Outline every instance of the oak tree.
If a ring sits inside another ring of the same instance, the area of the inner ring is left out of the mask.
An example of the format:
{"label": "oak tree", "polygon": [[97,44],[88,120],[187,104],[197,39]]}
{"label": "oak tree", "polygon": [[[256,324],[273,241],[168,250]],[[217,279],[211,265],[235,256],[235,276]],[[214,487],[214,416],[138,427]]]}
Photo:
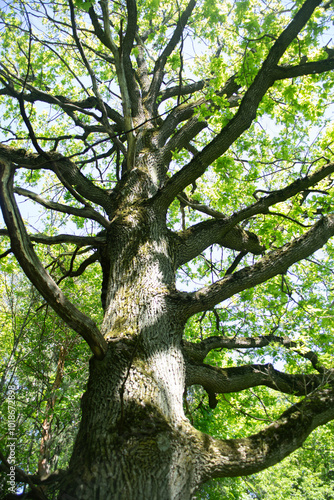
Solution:
{"label": "oak tree", "polygon": [[[191,499],[200,485],[212,478],[245,476],[274,465],[298,448],[314,429],[334,419],[334,402],[330,305],[334,297],[330,281],[332,257],[330,238],[334,235],[333,192],[333,128],[330,122],[334,61],[331,50],[332,5],[316,0],[290,2],[247,0],[233,2],[198,0],[168,2],[69,0],[60,1],[15,0],[1,5],[0,94],[2,106],[0,157],[0,202],[4,221],[2,259],[12,254],[45,301],[68,327],[69,338],[79,334],[92,350],[87,387],[81,402],[82,416],[69,464],[59,483],[59,499]],[[225,400],[233,407],[232,394],[240,393],[246,411],[258,387],[270,394],[272,409],[264,408],[268,421],[254,432],[247,428],[236,438],[231,430],[217,437],[197,428],[192,410],[201,386],[211,410],[219,411]],[[89,308],[95,289],[80,283],[87,309],[66,284],[81,277],[99,263],[102,317]],[[36,498],[47,497],[48,466],[46,453],[37,478],[15,470],[21,481],[28,481]],[[22,203],[23,198],[44,209],[43,221],[36,221],[36,208]],[[67,340],[59,357],[60,371],[71,340]],[[274,408],[281,407],[284,395],[290,403],[279,415]],[[62,247],[61,259],[52,249]],[[286,363],[289,356],[302,362]],[[61,221],[62,233],[54,222]]]}

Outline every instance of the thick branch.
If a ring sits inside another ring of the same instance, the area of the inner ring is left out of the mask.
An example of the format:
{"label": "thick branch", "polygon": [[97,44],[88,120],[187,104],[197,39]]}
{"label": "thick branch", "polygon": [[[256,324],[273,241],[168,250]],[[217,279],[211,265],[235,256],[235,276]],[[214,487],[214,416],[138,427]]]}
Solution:
{"label": "thick branch", "polygon": [[[98,106],[97,98],[92,96],[80,101],[73,101],[61,95],[54,95],[36,88],[29,84],[26,84],[27,88],[29,89],[29,93],[19,93],[12,86],[8,85],[4,88],[0,90],[0,95],[9,95],[18,99],[21,94],[23,100],[26,102],[34,103],[38,101],[43,102],[60,107],[62,109],[72,118],[73,116],[72,112],[79,112],[87,115],[93,117],[96,121],[101,122],[100,118],[94,113],[86,110],[97,108]],[[111,119],[116,123],[115,131],[120,132],[124,130],[124,121],[122,116],[116,111],[111,108],[108,104],[103,102],[105,108],[108,116]]]}
{"label": "thick branch", "polygon": [[[44,493],[43,490],[35,486],[35,481],[33,481],[32,476],[26,474],[22,469],[17,466],[13,466],[15,467],[15,478],[17,477],[21,481],[29,485],[34,496],[32,497],[36,500],[48,500]],[[8,474],[10,470],[12,470],[13,464],[9,463],[4,455],[0,449],[0,458],[3,465],[3,470]],[[17,498],[13,493],[13,496],[3,497],[4,498]]]}
{"label": "thick branch", "polygon": [[13,193],[13,185],[14,169],[11,163],[2,158],[0,161],[0,202],[3,215],[10,237],[12,250],[26,275],[45,299],[48,303],[67,324],[84,338],[97,358],[102,359],[106,353],[107,345],[96,325],[91,319],[81,312],[69,301],[44,268],[33,249],[17,207]]}
{"label": "thick branch", "polygon": [[97,253],[94,253],[82,262],[76,270],[71,269],[60,279],[62,280],[68,277],[76,277],[82,275],[88,266],[98,261],[99,257]]}
{"label": "thick branch", "polygon": [[[27,235],[30,241],[43,244],[50,245],[66,243],[74,244],[79,247],[88,246],[92,246],[95,248],[106,244],[106,238],[102,236],[80,236],[65,234],[61,234],[54,236],[50,236],[42,234],[33,234]],[[9,230],[5,229],[0,229],[0,236],[10,236]]]}
{"label": "thick branch", "polygon": [[[127,84],[129,96],[131,100],[132,118],[138,118],[142,113],[141,99],[139,90],[135,76],[135,72],[133,68],[130,55],[131,53],[138,28],[137,23],[137,5],[136,0],[126,0],[127,10],[127,27],[125,35],[122,41],[121,52],[121,59]],[[135,125],[139,123],[135,121]]]}
{"label": "thick branch", "polygon": [[[47,152],[47,158],[43,155],[33,153],[29,153],[22,149],[9,147],[0,143],[0,156],[6,160],[12,162],[20,168],[37,169],[47,169],[53,171],[60,179],[62,183],[64,179],[69,186],[75,186],[75,191],[85,198],[103,207],[109,215],[112,210],[112,201],[109,193],[98,187],[91,181],[82,174],[77,166],[67,158],[56,152]],[[89,207],[86,203],[86,209]]]}
{"label": "thick branch", "polygon": [[173,51],[181,38],[183,31],[194,8],[197,0],[190,0],[186,8],[180,17],[174,32],[167,45],[158,59],[155,64],[154,70],[154,74],[150,89],[147,98],[146,106],[151,112],[155,112],[154,108],[161,85],[163,78],[165,65],[169,56]]}
{"label": "thick branch", "polygon": [[149,69],[146,62],[145,55],[144,43],[141,37],[137,34],[136,38],[137,44],[136,46],[137,50],[136,59],[138,68],[136,72],[136,76],[139,82],[140,87],[141,87],[143,99],[144,97],[145,99],[150,87]]}
{"label": "thick branch", "polygon": [[183,341],[183,347],[186,354],[189,359],[194,362],[202,362],[210,351],[214,349],[250,349],[266,347],[271,343],[275,343],[289,349],[292,349],[301,356],[311,361],[313,367],[323,374],[324,370],[318,363],[318,358],[317,354],[311,351],[305,352],[300,351],[301,347],[300,343],[293,341],[288,337],[282,337],[271,334],[266,336],[254,337],[235,337],[231,338],[223,336],[213,336],[205,339],[198,343]]}
{"label": "thick branch", "polygon": [[310,175],[298,179],[282,189],[271,192],[270,194],[261,198],[255,203],[236,212],[230,217],[226,227],[227,231],[236,224],[240,223],[242,221],[261,213],[264,214],[269,213],[269,208],[274,205],[282,202],[315,185],[334,172],[334,163],[328,163]]}
{"label": "thick branch", "polygon": [[92,207],[80,208],[72,207],[48,200],[33,192],[22,188],[15,187],[13,192],[19,195],[25,196],[40,204],[46,208],[68,214],[90,219],[95,220],[100,223],[103,227],[108,228],[110,224],[108,220],[102,215],[95,211]]}
{"label": "thick branch", "polygon": [[285,30],[281,34],[275,42],[262,66],[251,85],[245,94],[242,100],[238,111],[235,115],[214,139],[196,156],[167,182],[160,194],[161,202],[165,205],[166,209],[176,196],[180,192],[188,185],[193,182],[204,173],[208,166],[216,159],[226,152],[229,148],[242,133],[249,128],[255,118],[258,107],[267,90],[272,86],[275,81],[275,72],[280,59],[290,44],[306,24],[317,6],[321,3],[321,0],[306,0],[306,1]]}
{"label": "thick branch", "polygon": [[203,80],[196,82],[185,84],[181,86],[177,85],[176,86],[167,88],[159,94],[160,102],[162,102],[172,97],[183,96],[189,94],[193,94],[194,92],[202,90],[210,81],[209,77],[208,79]]}
{"label": "thick branch", "polygon": [[[204,103],[209,107],[205,119],[213,114],[214,110],[219,110],[219,107],[204,96],[191,103],[184,103],[176,107],[168,116],[164,122],[159,132],[159,143],[162,147],[168,138],[175,130],[178,124],[190,118],[193,118],[181,128],[170,140],[165,147],[166,152],[171,151],[176,148],[180,150],[185,141],[182,136],[186,136],[188,141],[195,137],[207,125],[204,121],[200,121],[198,117],[193,116],[197,109]],[[227,106],[231,108],[237,106],[241,100],[239,95],[235,95],[241,86],[236,81],[235,76],[232,76],[226,83],[222,89],[216,92],[216,96],[224,96],[227,101]]]}
{"label": "thick branch", "polygon": [[[276,370],[271,363],[263,365],[259,364],[247,365],[237,367],[219,368],[204,364],[194,363],[188,362],[186,366],[186,382],[187,386],[196,385],[201,385],[210,394],[219,394],[237,392],[254,387],[261,386],[265,386],[283,393],[298,395],[307,395],[330,380],[330,375],[308,374],[289,374]],[[333,373],[331,377],[333,380]]]}
{"label": "thick branch", "polygon": [[268,280],[277,275],[285,273],[291,265],[307,257],[323,246],[334,233],[334,215],[330,215],[320,220],[305,234],[280,248],[268,254],[254,265],[243,269],[218,281],[210,286],[204,287],[196,292],[188,294],[184,294],[183,304],[185,313],[189,317],[197,312],[211,309],[218,303],[245,289],[253,287]]}
{"label": "thick branch", "polygon": [[279,419],[258,433],[247,438],[223,440],[215,439],[203,434],[197,438],[200,449],[198,454],[201,458],[200,470],[203,482],[214,477],[226,477],[247,475],[258,472],[281,461],[287,456],[301,446],[310,433],[317,427],[334,419],[334,389],[321,389],[314,394],[292,406],[281,415]]}
{"label": "thick branch", "polygon": [[277,66],[273,71],[273,73],[275,80],[279,80],[283,79],[294,78],[308,75],[317,74],[333,70],[334,68],[334,58],[328,58],[323,60],[309,62],[295,66]]}
{"label": "thick branch", "polygon": [[213,244],[217,244],[234,250],[251,252],[254,254],[260,254],[264,252],[265,246],[261,245],[257,236],[253,233],[236,226],[232,230],[227,233],[225,232],[226,220],[222,219],[214,219],[205,221],[193,226],[177,236],[178,240],[175,261],[176,268],[194,258],[207,248]]}

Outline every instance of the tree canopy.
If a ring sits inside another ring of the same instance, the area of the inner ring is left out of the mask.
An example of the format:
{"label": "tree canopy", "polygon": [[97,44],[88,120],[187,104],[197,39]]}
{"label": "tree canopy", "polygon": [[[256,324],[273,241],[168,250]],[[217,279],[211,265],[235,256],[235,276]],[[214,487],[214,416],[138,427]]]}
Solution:
{"label": "tree canopy", "polygon": [[[109,484],[110,498],[151,498],[164,487],[164,498],[190,498],[199,486],[211,479],[249,476],[247,481],[204,486],[197,498],[211,498],[234,491],[234,498],[268,498],[268,477],[263,472],[261,485],[253,474],[279,462],[309,439],[320,440],[327,466],[314,454],[308,464],[301,449],[298,456],[316,482],[318,498],[332,498],[333,457],[322,442],[334,418],[333,364],[333,252],[334,218],[333,99],[334,77],[333,5],[331,1],[194,0],[166,2],[131,0],[116,2],[87,0],[41,1],[11,0],[0,5],[0,82],[0,198],[3,220],[0,230],[0,254],[2,302],[0,313],[3,356],[2,403],[8,416],[7,396],[15,385],[17,434],[25,445],[15,465],[16,481],[27,484],[35,498],[51,498],[53,486],[65,498],[99,498],[95,482],[86,483],[87,470],[81,472],[87,428],[92,427],[91,440],[131,456],[127,443],[144,440],[149,454],[160,453],[169,465],[168,486],[146,489],[134,462],[127,466],[138,482],[137,497],[118,470],[113,473],[128,490]],[[293,464],[291,481],[306,499],[310,487]],[[92,478],[102,453],[90,450]],[[8,473],[11,463],[1,446],[2,471]],[[102,425],[103,393],[111,408]],[[90,377],[82,403],[81,425],[79,403],[86,375]],[[79,433],[73,451],[66,444]],[[4,420],[6,447],[11,438]],[[114,462],[106,451],[105,462]],[[101,388],[99,404],[94,398]]]}

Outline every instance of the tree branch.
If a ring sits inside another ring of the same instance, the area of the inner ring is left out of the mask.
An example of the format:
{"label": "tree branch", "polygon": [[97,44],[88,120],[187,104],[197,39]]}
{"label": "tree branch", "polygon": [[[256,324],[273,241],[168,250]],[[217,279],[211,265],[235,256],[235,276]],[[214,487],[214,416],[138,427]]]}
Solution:
{"label": "tree branch", "polygon": [[[269,207],[288,199],[316,184],[329,175],[334,171],[334,163],[330,163],[325,165],[312,174],[299,179],[280,190],[274,191],[268,195],[261,198],[255,203],[244,208],[229,217],[204,205],[190,202],[185,195],[179,195],[180,199],[186,204],[197,210],[213,216],[221,221],[205,221],[194,226],[188,229],[186,233],[182,237],[186,238],[185,244],[180,243],[177,249],[177,265],[181,265],[195,257],[196,257],[196,246],[199,253],[212,244],[217,243],[227,247],[241,251],[246,250],[256,254],[263,252],[264,248],[256,247],[256,243],[259,243],[257,237],[248,231],[241,233],[232,233],[232,229],[240,222],[260,213],[268,213]],[[232,236],[236,236],[236,234],[243,235],[243,239],[239,240],[239,245],[233,247],[226,244]],[[204,242],[201,237],[202,230],[204,238],[208,238],[208,245],[203,247]],[[220,238],[221,243],[211,240],[212,237],[216,238]],[[247,241],[247,248],[240,246],[240,243],[245,244]],[[212,224],[212,236],[210,236],[211,226]],[[249,245],[252,244],[252,250]]]}
{"label": "tree branch", "polygon": [[[35,486],[32,476],[26,474],[22,469],[15,465],[15,477],[17,477],[23,482],[29,485],[34,496],[33,498],[37,500],[48,500],[44,493],[42,489]],[[10,471],[13,466],[6,459],[1,450],[0,451],[0,458],[4,466],[6,473]],[[12,498],[16,498],[15,494]]]}
{"label": "tree branch", "polygon": [[160,202],[165,206],[166,210],[178,193],[204,173],[208,166],[216,159],[226,152],[229,148],[242,133],[249,128],[255,118],[258,107],[267,90],[272,86],[275,81],[275,72],[277,68],[277,64],[287,48],[305,25],[313,13],[315,9],[321,2],[321,0],[307,0],[300,9],[287,27],[280,35],[271,48],[267,57],[263,63],[254,80],[245,94],[237,112],[234,116],[215,138],[197,155],[168,181],[163,189],[159,194]]}
{"label": "tree branch", "polygon": [[196,0],[190,0],[182,15],[180,16],[173,34],[165,48],[160,56],[156,61],[153,73],[153,77],[149,92],[148,92],[146,104],[147,109],[153,114],[157,114],[155,109],[157,98],[163,78],[165,65],[169,56],[173,51],[181,38],[183,31],[196,4]]}
{"label": "tree branch", "polygon": [[[204,96],[191,103],[185,102],[177,107],[168,115],[160,129],[159,134],[159,143],[162,148],[168,138],[175,130],[178,124],[186,120],[191,119],[188,123],[183,126],[170,140],[165,146],[165,151],[171,151],[176,148],[180,150],[184,141],[183,137],[185,134],[188,138],[188,142],[198,134],[207,125],[203,120],[201,121],[196,117],[193,116],[200,105],[205,104],[215,110],[219,110],[219,107],[209,100]],[[236,81],[235,75],[226,81],[226,83],[222,89],[216,92],[216,96],[225,96],[229,108],[234,107],[240,103],[240,96],[235,94],[240,89],[240,85]],[[214,112],[209,110],[204,118],[210,117]]]}
{"label": "tree branch", "polygon": [[[73,101],[61,95],[54,95],[36,88],[30,84],[26,84],[26,88],[29,88],[29,93],[20,93],[15,90],[13,86],[7,84],[2,80],[6,87],[0,90],[0,95],[7,95],[19,99],[20,94],[25,102],[33,103],[38,101],[43,102],[60,107],[62,109],[72,118],[74,117],[71,113],[77,111],[93,118],[100,123],[101,121],[100,117],[94,113],[86,110],[97,108],[97,97],[90,96],[83,100],[79,101]],[[108,104],[103,102],[107,115],[111,119],[116,123],[115,131],[119,133],[125,129],[123,117],[116,111],[111,108]],[[5,76],[8,80],[14,79],[21,83],[22,83],[22,79],[17,78],[15,75],[11,74],[6,67],[6,73],[0,70],[0,75]]]}
{"label": "tree branch", "polygon": [[[122,42],[121,39],[119,49],[113,40],[110,28],[109,6],[107,0],[101,0],[100,3],[102,11],[104,31],[101,27],[97,16],[92,6],[89,10],[90,17],[96,34],[100,40],[113,54],[115,61],[115,66],[122,98],[122,103],[124,114],[124,122],[126,131],[128,146],[128,150],[126,155],[127,163],[127,169],[131,170],[134,162],[136,141],[133,123],[133,105],[136,109],[138,102],[133,98],[135,93],[137,97],[136,91],[137,85],[134,78],[132,68],[130,70],[131,76],[129,74],[129,64],[131,68],[131,61],[129,57],[127,63],[124,64]],[[129,79],[134,85],[134,90],[129,88]],[[129,35],[128,43],[130,39],[130,33]],[[122,24],[121,29],[122,32]]]}
{"label": "tree branch", "polygon": [[201,385],[209,394],[213,394],[237,392],[254,387],[261,386],[265,386],[283,393],[301,396],[306,395],[328,382],[333,380],[333,373],[329,372],[323,375],[315,374],[288,374],[275,369],[272,364],[257,364],[234,367],[220,368],[204,364],[187,362],[186,365],[186,386]]}
{"label": "tree branch", "polygon": [[103,227],[108,228],[110,223],[105,217],[97,212],[91,207],[81,208],[72,207],[59,203],[49,200],[47,200],[38,194],[28,190],[17,187],[14,188],[14,193],[24,196],[38,203],[44,207],[53,210],[67,214],[71,215],[75,215],[78,217],[83,217],[98,221]]}
{"label": "tree branch", "polygon": [[[0,156],[10,162],[12,162],[20,168],[37,169],[45,168],[53,171],[56,175],[61,177],[61,183],[65,179],[66,185],[75,186],[75,191],[88,200],[104,208],[106,212],[110,215],[112,211],[112,198],[108,192],[98,187],[91,181],[82,174],[77,166],[67,158],[56,152],[48,152],[46,156],[27,152],[23,149],[19,148],[14,148],[0,144]],[[87,203],[83,200],[84,203],[88,209]]]}
{"label": "tree branch", "polygon": [[109,227],[110,223],[104,216],[95,211],[92,207],[88,206],[85,208],[78,208],[65,205],[55,202],[48,200],[33,192],[19,187],[15,187],[13,192],[19,195],[28,197],[30,199],[49,209],[54,210],[71,215],[74,215],[79,217],[88,218],[96,221],[104,227],[107,228]]}
{"label": "tree branch", "polygon": [[317,61],[307,62],[306,63],[294,66],[278,66],[273,69],[273,73],[275,80],[279,80],[299,77],[308,75],[317,74],[333,70],[334,68],[334,58],[328,58],[326,59]]}
{"label": "tree branch", "polygon": [[323,246],[334,234],[334,215],[330,215],[321,219],[305,234],[280,248],[271,252],[266,255],[254,265],[243,269],[218,281],[210,286],[204,287],[196,292],[183,294],[183,305],[185,314],[189,317],[197,312],[212,309],[214,305],[248,288],[251,288],[270,279],[276,275],[285,273],[291,265],[307,257]]}
{"label": "tree branch", "polygon": [[82,275],[88,266],[98,261],[99,257],[97,253],[93,253],[93,254],[83,261],[76,270],[73,270],[73,266],[75,257],[75,254],[73,254],[71,261],[70,269],[63,275],[57,283],[59,285],[61,281],[69,277],[76,277]]}
{"label": "tree branch", "polygon": [[266,347],[271,343],[275,343],[289,349],[293,349],[297,354],[311,361],[313,368],[322,373],[324,373],[324,368],[319,365],[317,354],[312,351],[304,352],[301,351],[301,344],[292,340],[288,337],[283,337],[271,334],[265,336],[255,337],[236,337],[230,338],[223,336],[212,336],[205,339],[198,343],[183,341],[183,347],[186,355],[192,362],[202,362],[210,351],[214,349],[252,349]]}
{"label": "tree branch", "polygon": [[[97,237],[89,236],[80,236],[65,234],[60,234],[55,236],[51,236],[40,234],[27,235],[30,241],[43,244],[50,245],[65,243],[75,244],[80,247],[87,246],[92,246],[95,248],[106,244],[106,238],[102,236],[95,236]],[[9,230],[5,229],[0,229],[0,236],[10,236]]]}
{"label": "tree branch", "polygon": [[175,236],[177,243],[176,247],[175,262],[176,268],[193,259],[204,250],[213,244],[217,244],[234,250],[251,252],[254,254],[260,254],[264,252],[265,246],[261,245],[257,236],[252,232],[244,230],[237,226],[228,232],[225,232],[226,220],[222,219],[211,219],[192,226],[184,232]]}
{"label": "tree branch", "polygon": [[28,236],[15,201],[13,190],[13,179],[15,170],[10,162],[3,158],[0,158],[0,204],[5,222],[7,226],[13,252],[26,275],[59,316],[73,329],[84,338],[97,358],[102,359],[107,351],[107,344],[96,325],[91,319],[81,312],[69,301],[44,268],[33,249]]}
{"label": "tree branch", "polygon": [[213,477],[233,477],[253,474],[277,463],[301,446],[310,433],[317,427],[334,419],[334,390],[325,388],[316,392],[302,401],[292,406],[287,410],[273,423],[256,434],[245,438],[221,440],[212,438],[204,434],[193,433],[195,450],[197,443],[200,460],[199,469],[203,483]]}
{"label": "tree branch", "polygon": [[179,95],[182,96],[189,94],[192,94],[203,89],[207,83],[209,83],[211,79],[210,78],[199,81],[191,83],[185,84],[181,86],[177,85],[176,86],[167,88],[160,92],[159,96],[160,100],[159,102],[162,102],[172,97],[175,97]]}

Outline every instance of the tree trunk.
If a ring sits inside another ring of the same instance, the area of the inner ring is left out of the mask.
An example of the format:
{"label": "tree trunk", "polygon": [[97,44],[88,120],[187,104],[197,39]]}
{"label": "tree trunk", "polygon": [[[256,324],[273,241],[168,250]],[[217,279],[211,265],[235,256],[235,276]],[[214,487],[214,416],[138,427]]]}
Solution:
{"label": "tree trunk", "polygon": [[61,494],[60,498],[93,499],[115,500],[120,499],[138,500],[157,499],[189,499],[194,488],[193,460],[186,441],[187,423],[184,419],[182,408],[182,389],[180,385],[182,361],[176,348],[162,349],[154,354],[149,362],[139,355],[133,356],[135,345],[127,342],[121,342],[110,349],[105,359],[101,362],[92,360],[88,389],[83,398],[82,405],[83,416],[70,465],[70,470],[62,490],[68,497]]}
{"label": "tree trunk", "polygon": [[185,387],[185,368],[181,345],[181,339],[184,322],[178,315],[177,305],[172,299],[175,281],[173,257],[164,218],[159,219],[154,209],[134,204],[124,211],[120,210],[113,221],[109,236],[109,243],[103,254],[105,319],[103,325],[103,332],[109,343],[109,349],[103,361],[91,360],[88,387],[82,399],[82,420],[74,448],[68,474],[62,488],[60,498],[93,499],[161,500],[190,498],[195,486],[194,463],[186,437],[189,425],[183,411],[183,395]]}

